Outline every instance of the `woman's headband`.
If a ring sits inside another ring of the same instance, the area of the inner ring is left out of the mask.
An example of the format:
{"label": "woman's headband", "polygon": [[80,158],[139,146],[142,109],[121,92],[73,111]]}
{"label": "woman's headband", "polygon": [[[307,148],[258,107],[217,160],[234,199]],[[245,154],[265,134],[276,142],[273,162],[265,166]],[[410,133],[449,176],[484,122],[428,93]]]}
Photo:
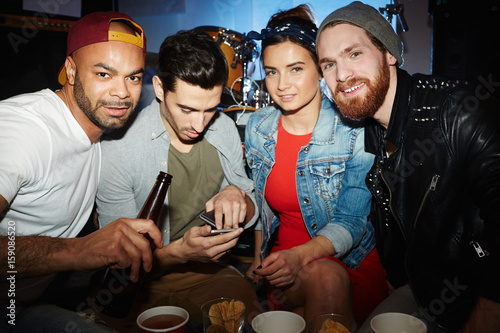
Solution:
{"label": "woman's headband", "polygon": [[263,41],[276,35],[288,35],[296,37],[310,45],[314,50],[316,46],[316,37],[317,29],[302,26],[295,24],[289,23],[274,28],[270,28],[262,29],[260,33],[254,31],[250,31],[247,35],[248,38]]}

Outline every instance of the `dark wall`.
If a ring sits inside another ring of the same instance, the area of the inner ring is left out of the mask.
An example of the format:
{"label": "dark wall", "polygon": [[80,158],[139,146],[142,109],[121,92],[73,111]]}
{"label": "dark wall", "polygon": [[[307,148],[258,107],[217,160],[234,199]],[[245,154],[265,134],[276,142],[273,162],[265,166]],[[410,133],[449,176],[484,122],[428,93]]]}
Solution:
{"label": "dark wall", "polygon": [[[22,1],[16,0],[2,0],[0,11],[0,100],[21,93],[35,91],[45,88],[58,89],[60,86],[57,80],[58,71],[64,61],[66,53],[66,44],[67,32],[71,24],[78,18],[22,10]],[[114,0],[82,0],[82,16],[92,12],[114,10]]]}
{"label": "dark wall", "polygon": [[1,27],[0,31],[2,50],[2,60],[0,63],[0,99],[4,99],[11,96],[21,93],[35,91],[45,88],[58,89],[57,74],[60,67],[64,63],[66,48],[66,32],[61,32],[47,31],[31,29],[28,34],[26,29],[20,28],[9,28]]}
{"label": "dark wall", "polygon": [[453,0],[430,0],[429,5],[429,12],[433,17],[432,73],[458,79],[470,81],[475,84],[476,81],[482,82],[480,77],[490,82],[490,91],[494,90],[494,94],[500,97],[500,0],[492,0],[461,1]]}

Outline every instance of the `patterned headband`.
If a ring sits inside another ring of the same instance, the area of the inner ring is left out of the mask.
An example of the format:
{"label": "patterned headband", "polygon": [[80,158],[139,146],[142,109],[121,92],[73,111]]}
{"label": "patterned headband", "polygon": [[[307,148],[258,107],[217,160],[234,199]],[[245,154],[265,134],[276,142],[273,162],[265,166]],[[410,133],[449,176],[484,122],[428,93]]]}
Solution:
{"label": "patterned headband", "polygon": [[254,31],[250,31],[247,35],[248,38],[258,40],[263,40],[263,41],[276,35],[288,35],[296,37],[302,40],[315,49],[316,43],[315,45],[317,29],[306,27],[295,24],[288,23],[284,25],[273,28],[262,29],[260,33]]}

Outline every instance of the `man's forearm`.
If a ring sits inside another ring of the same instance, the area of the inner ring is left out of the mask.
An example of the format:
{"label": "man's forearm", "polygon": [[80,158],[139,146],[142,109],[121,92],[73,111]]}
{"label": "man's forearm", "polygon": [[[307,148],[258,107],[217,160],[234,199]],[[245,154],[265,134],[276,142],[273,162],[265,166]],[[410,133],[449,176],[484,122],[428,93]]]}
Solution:
{"label": "man's forearm", "polygon": [[[67,255],[69,251],[68,239],[63,239],[44,236],[16,236],[14,244],[9,245],[9,239],[5,236],[0,236],[0,276],[5,277],[8,271],[15,270],[20,278],[36,276],[58,272],[70,269],[71,263],[71,256]],[[9,263],[13,265],[9,268]],[[68,257],[68,260],[63,259]]]}
{"label": "man's forearm", "polygon": [[496,333],[500,332],[500,303],[495,302],[482,297],[480,297],[477,302],[475,307],[471,315],[464,328],[463,333]]}
{"label": "man's forearm", "polygon": [[178,240],[176,241],[164,246],[161,250],[156,250],[154,254],[153,271],[155,273],[162,272],[172,266],[178,264],[185,263],[189,260],[184,257],[180,250],[181,249],[180,242],[183,240]]}

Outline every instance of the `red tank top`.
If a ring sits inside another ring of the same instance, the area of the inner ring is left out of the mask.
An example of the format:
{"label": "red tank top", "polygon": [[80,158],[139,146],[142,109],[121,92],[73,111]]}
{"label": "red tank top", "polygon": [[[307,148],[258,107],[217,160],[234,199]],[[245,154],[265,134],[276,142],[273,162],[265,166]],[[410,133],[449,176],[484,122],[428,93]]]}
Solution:
{"label": "red tank top", "polygon": [[280,226],[276,243],[271,252],[287,249],[303,244],[311,239],[305,227],[297,197],[296,176],[296,166],[300,149],[309,143],[312,133],[304,135],[294,135],[289,133],[283,128],[281,118],[278,125],[277,143],[275,151],[275,163],[266,182],[265,197],[271,208],[277,213],[280,220]]}

